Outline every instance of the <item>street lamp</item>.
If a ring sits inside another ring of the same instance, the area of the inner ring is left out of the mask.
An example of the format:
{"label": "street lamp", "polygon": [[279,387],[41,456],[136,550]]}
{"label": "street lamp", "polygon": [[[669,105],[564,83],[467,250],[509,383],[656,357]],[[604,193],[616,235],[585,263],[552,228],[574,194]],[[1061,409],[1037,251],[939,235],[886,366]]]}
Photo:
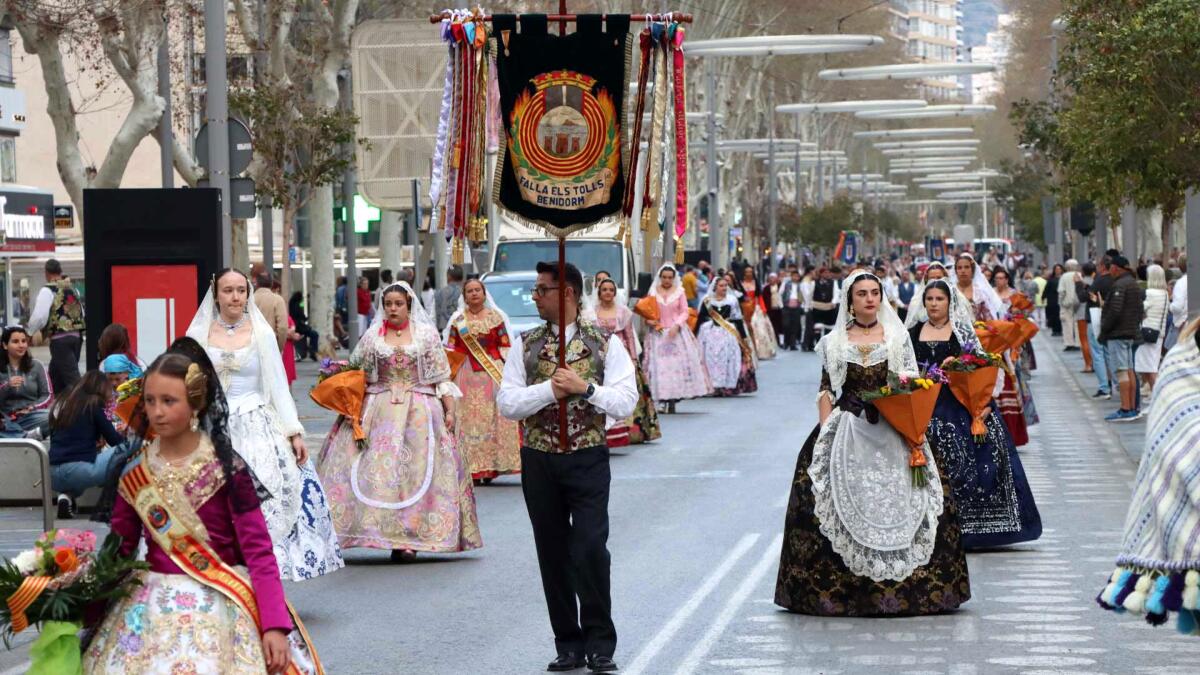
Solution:
{"label": "street lamp", "polygon": [[996,70],[996,65],[983,63],[904,63],[885,65],[823,70],[818,73],[818,78],[826,80],[872,80],[917,79],[965,75],[992,72]]}
{"label": "street lamp", "polygon": [[944,117],[961,117],[981,115],[995,112],[996,106],[988,104],[948,104],[931,106],[918,110],[907,110],[903,109],[867,111],[856,113],[856,118],[872,120],[897,119],[918,119]]}
{"label": "street lamp", "polygon": [[880,150],[880,153],[885,157],[891,159],[941,157],[950,157],[973,156],[977,153],[977,149],[973,147],[963,148],[901,148]]}
{"label": "street lamp", "polygon": [[933,148],[947,148],[974,147],[979,145],[981,141],[977,139],[963,139],[959,140],[936,140],[914,141],[901,141],[879,142],[873,144],[877,150],[898,149]]}
{"label": "street lamp", "polygon": [[928,128],[898,129],[894,130],[878,130],[858,131],[853,133],[853,137],[857,139],[889,139],[893,138],[906,139],[933,136],[945,136],[968,135],[975,133],[972,127],[932,127]]}
{"label": "street lamp", "polygon": [[[875,35],[759,35],[696,41],[688,44],[684,55],[695,57],[718,57],[796,55],[851,52],[870,48],[883,43],[883,38]],[[719,186],[719,173],[717,164],[716,81],[715,62],[710,58],[705,60],[705,97],[708,107],[706,160],[709,218],[715,243],[713,263],[719,268],[728,264],[729,241],[728,232],[720,215]],[[774,247],[775,218],[774,207],[775,184],[772,178],[769,191],[771,195],[772,246]],[[771,135],[774,136],[774,122],[772,109]]]}

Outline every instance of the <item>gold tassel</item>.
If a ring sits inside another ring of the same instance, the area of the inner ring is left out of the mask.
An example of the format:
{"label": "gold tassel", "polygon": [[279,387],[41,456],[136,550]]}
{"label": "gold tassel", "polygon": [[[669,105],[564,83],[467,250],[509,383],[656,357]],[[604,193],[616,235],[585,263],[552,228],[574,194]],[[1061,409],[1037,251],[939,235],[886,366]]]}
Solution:
{"label": "gold tassel", "polygon": [[452,263],[456,265],[462,265],[464,261],[464,253],[462,239],[456,236],[452,241]]}
{"label": "gold tassel", "polygon": [[684,263],[685,259],[685,255],[684,247],[682,241],[677,239],[675,243],[675,259],[674,261],[676,265],[680,265]]}

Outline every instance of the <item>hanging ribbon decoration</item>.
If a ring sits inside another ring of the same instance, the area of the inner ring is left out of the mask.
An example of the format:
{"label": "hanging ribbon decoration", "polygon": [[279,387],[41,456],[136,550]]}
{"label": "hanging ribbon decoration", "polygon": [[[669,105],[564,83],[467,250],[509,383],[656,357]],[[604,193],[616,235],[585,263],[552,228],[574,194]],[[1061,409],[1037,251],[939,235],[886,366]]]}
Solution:
{"label": "hanging ribbon decoration", "polygon": [[652,48],[651,32],[648,28],[642,30],[639,35],[640,59],[632,132],[630,136],[630,159],[628,171],[631,178],[626,182],[622,208],[623,218],[617,240],[624,240],[627,247],[631,244],[631,236],[629,221],[633,214],[637,169],[641,154],[641,141],[647,89],[651,62]]}
{"label": "hanging ribbon decoration", "polygon": [[497,134],[498,96],[494,79],[494,59],[487,26],[480,11],[455,10],[442,23],[442,37],[448,44],[448,59],[434,155],[430,197],[434,206],[431,231],[443,230],[451,248],[452,263],[463,264],[467,241],[479,242],[487,239],[486,194],[484,179],[487,161],[485,152]]}
{"label": "hanging ribbon decoration", "polygon": [[683,26],[679,24],[672,24],[669,47],[672,57],[672,68],[675,120],[675,135],[676,174],[675,179],[676,193],[674,239],[675,243],[675,264],[684,263],[684,253],[683,238],[689,224],[688,201],[688,147],[684,61],[683,44],[685,33]]}
{"label": "hanging ribbon decoration", "polygon": [[652,45],[651,50],[654,75],[653,102],[648,149],[648,156],[646,176],[641,216],[641,227],[645,237],[657,236],[658,224],[657,216],[662,185],[661,150],[668,93],[667,83],[668,71],[666,61],[665,40],[666,24],[656,23],[651,26]]}

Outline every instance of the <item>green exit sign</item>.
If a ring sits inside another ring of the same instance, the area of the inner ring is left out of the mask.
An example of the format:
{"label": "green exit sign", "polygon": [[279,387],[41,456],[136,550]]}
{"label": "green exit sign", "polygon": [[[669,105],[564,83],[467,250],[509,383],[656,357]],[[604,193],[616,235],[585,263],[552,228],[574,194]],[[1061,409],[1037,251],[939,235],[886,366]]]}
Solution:
{"label": "green exit sign", "polygon": [[353,199],[353,214],[354,232],[361,234],[370,232],[370,223],[379,223],[381,219],[381,210],[369,204],[360,195],[356,193]]}

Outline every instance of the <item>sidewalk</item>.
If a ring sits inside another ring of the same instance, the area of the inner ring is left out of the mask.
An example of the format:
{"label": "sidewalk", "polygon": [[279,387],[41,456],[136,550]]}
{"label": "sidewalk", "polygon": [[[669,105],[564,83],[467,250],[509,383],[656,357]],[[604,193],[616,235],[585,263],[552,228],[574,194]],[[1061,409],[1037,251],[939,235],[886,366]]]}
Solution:
{"label": "sidewalk", "polygon": [[[1099,432],[1115,435],[1129,457],[1135,464],[1139,462],[1144,447],[1146,426],[1146,416],[1133,422],[1117,423],[1103,421],[1104,416],[1116,411],[1120,407],[1119,396],[1113,386],[1113,399],[1092,399],[1091,396],[1098,390],[1098,381],[1094,373],[1083,373],[1084,363],[1081,351],[1064,352],[1062,338],[1052,337],[1045,327],[1034,343],[1038,359],[1057,358],[1062,362],[1072,381],[1089,400],[1095,404],[1100,411],[1101,426]],[[1038,382],[1037,371],[1034,371],[1034,388],[1035,398],[1040,385],[1043,388],[1050,383]],[[1148,412],[1148,403],[1143,396],[1142,406],[1143,412]]]}

